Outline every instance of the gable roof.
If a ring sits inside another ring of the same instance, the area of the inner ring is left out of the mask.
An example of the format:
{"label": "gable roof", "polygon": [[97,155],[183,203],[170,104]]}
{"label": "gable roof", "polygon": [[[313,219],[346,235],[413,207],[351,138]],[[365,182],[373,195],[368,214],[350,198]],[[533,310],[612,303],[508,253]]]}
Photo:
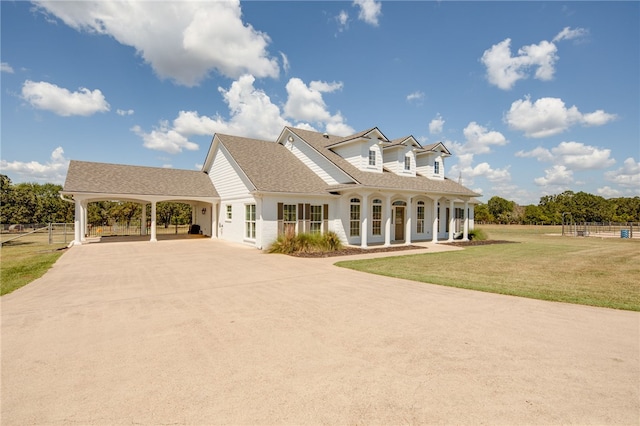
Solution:
{"label": "gable roof", "polygon": [[[363,186],[384,189],[409,190],[428,192],[438,194],[448,194],[473,197],[481,195],[448,178],[442,180],[430,179],[419,174],[414,177],[410,176],[401,176],[383,168],[383,173],[374,173],[362,171],[328,148],[332,142],[339,141],[342,137],[329,135],[327,137],[320,133],[302,129],[287,127],[290,131],[302,139],[336,166],[353,178],[356,184]],[[337,185],[330,188],[334,191],[352,187],[354,185]]]}
{"label": "gable roof", "polygon": [[176,197],[176,199],[187,197],[219,197],[207,174],[200,171],[125,165],[71,160],[69,166],[62,193],[86,193],[132,195],[146,195]]}
{"label": "gable roof", "polygon": [[327,194],[327,184],[284,146],[279,143],[222,134],[216,134],[216,137],[231,155],[237,164],[258,191],[290,193],[308,193]]}

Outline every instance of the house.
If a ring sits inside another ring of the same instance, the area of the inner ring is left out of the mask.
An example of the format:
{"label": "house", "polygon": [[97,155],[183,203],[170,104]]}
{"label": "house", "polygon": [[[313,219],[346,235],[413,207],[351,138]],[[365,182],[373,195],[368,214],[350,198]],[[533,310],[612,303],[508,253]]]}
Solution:
{"label": "house", "polygon": [[[76,242],[81,243],[86,227],[86,206],[88,202],[109,199],[131,200],[151,205],[153,219],[156,203],[160,201],[180,201],[193,205],[193,223],[199,225],[205,235],[251,245],[261,249],[266,248],[281,234],[334,231],[344,243],[364,247],[421,241],[452,240],[456,235],[466,240],[473,225],[473,210],[478,194],[444,176],[444,160],[452,155],[441,142],[423,146],[412,136],[390,140],[376,127],[345,137],[331,135],[286,126],[274,142],[221,134],[214,135],[201,172],[71,161],[62,195],[72,196],[76,206]],[[155,222],[151,227],[151,241],[155,241]]]}

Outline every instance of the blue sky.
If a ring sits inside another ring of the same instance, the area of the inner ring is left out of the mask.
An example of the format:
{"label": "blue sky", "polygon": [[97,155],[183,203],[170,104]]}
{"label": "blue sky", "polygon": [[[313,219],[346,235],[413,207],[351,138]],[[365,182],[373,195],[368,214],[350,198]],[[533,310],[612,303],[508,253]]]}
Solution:
{"label": "blue sky", "polygon": [[454,154],[446,163],[446,175],[483,194],[482,202],[496,195],[524,204],[537,204],[541,196],[573,189],[609,197],[640,196],[640,2],[403,2],[360,0],[353,2],[180,2],[170,1],[104,2],[1,2],[1,172],[15,181],[63,183],[69,159],[189,169],[200,168],[215,132],[273,140],[286,124],[344,136],[376,126],[390,139],[413,135],[423,143],[443,142]]}

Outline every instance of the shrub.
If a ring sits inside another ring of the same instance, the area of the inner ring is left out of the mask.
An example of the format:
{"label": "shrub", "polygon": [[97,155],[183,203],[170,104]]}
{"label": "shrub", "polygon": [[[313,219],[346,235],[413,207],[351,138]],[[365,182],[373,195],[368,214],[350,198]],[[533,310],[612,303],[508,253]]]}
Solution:
{"label": "shrub", "polygon": [[476,240],[480,241],[487,240],[487,236],[485,232],[481,229],[476,228],[468,232],[468,238],[471,240]]}
{"label": "shrub", "polygon": [[338,250],[342,247],[342,243],[336,233],[332,232],[328,232],[323,234],[315,233],[302,233],[297,235],[289,234],[280,235],[275,242],[271,244],[267,251],[271,253],[291,254],[300,253],[325,252]]}

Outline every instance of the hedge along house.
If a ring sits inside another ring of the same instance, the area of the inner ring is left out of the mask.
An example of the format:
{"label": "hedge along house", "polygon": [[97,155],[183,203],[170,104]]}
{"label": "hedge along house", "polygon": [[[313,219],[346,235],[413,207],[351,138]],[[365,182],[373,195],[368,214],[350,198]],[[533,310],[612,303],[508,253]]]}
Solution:
{"label": "hedge along house", "polygon": [[[334,231],[345,244],[367,247],[374,245],[409,244],[414,241],[452,240],[455,236],[467,240],[469,230],[473,229],[473,208],[477,194],[444,176],[444,160],[451,155],[442,143],[421,146],[413,136],[390,140],[375,127],[345,138],[286,126],[274,142],[220,134],[214,135],[201,172],[71,161],[63,194],[72,195],[76,206],[76,230],[86,229],[86,202],[108,199],[123,199],[151,203],[168,200],[190,202],[195,206],[194,223],[200,225],[205,235],[251,245],[261,249],[268,247],[280,234]],[[155,240],[155,224],[151,224],[151,241]],[[76,231],[76,241],[80,241],[85,232]]]}
{"label": "hedge along house", "polygon": [[456,235],[467,241],[469,229],[473,229],[473,207],[478,194],[444,177],[444,159],[452,155],[441,142],[422,147],[412,136],[389,141],[377,127],[346,137],[335,136],[286,126],[275,142],[264,141],[220,134],[214,135],[203,169],[210,177],[220,197],[218,237],[266,249],[281,233],[293,233],[335,231],[344,243],[366,247],[373,245],[409,244],[414,241],[452,240]]}
{"label": "hedge along house", "polygon": [[[65,200],[75,202],[75,228],[74,245],[79,245],[83,243],[87,234],[87,205],[91,202],[112,200],[136,202],[142,204],[142,217],[146,218],[147,204],[151,207],[150,241],[156,242],[156,203],[164,201],[174,201],[192,204],[192,223],[199,224],[204,235],[211,235],[216,221],[215,211],[218,201],[218,195],[211,181],[205,173],[196,171],[136,166],[77,161],[71,160],[61,195]],[[146,235],[147,227],[145,221],[141,221],[141,235]],[[65,197],[72,196],[72,200]]]}

